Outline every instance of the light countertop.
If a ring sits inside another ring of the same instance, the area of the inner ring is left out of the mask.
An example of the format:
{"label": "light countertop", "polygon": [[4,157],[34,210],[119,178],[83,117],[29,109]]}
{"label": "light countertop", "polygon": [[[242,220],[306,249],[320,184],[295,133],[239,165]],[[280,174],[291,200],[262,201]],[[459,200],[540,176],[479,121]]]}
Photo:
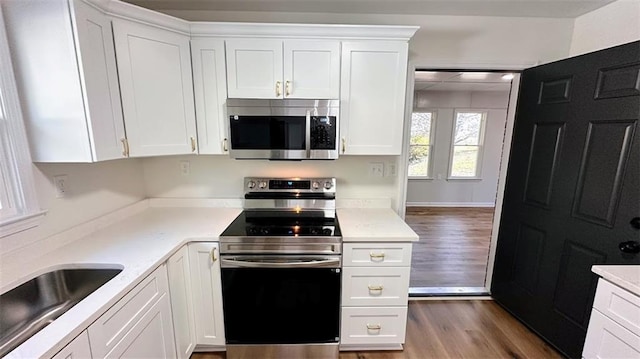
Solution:
{"label": "light countertop", "polygon": [[610,282],[640,297],[640,265],[596,265],[592,267],[592,272],[600,276]]}
{"label": "light countertop", "polygon": [[[123,268],[121,273],[74,306],[67,312],[8,354],[6,358],[24,358],[51,357],[78,335],[186,243],[196,241],[217,241],[219,235],[241,212],[241,208],[151,207],[71,242],[42,256],[31,258],[20,256],[5,258],[0,264],[0,291],[4,292],[42,273],[61,268]],[[418,237],[391,209],[369,208],[337,209],[344,241],[417,241]]]}
{"label": "light countertop", "polygon": [[418,236],[391,208],[344,208],[337,210],[338,219],[343,238],[343,242],[400,241],[410,242],[419,240]]}

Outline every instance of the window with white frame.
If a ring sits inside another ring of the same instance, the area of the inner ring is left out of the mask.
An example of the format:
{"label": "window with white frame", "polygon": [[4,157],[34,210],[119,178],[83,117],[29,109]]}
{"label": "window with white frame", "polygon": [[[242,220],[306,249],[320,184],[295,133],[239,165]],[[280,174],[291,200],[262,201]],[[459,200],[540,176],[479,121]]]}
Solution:
{"label": "window with white frame", "polygon": [[479,111],[456,111],[455,113],[452,143],[450,159],[449,174],[449,179],[476,179],[480,177],[481,164],[486,118],[488,113]]}
{"label": "window with white frame", "polygon": [[38,208],[33,180],[32,166],[17,92],[1,8],[0,9],[0,238],[35,226],[44,213]]}
{"label": "window with white frame", "polygon": [[411,131],[409,155],[409,159],[408,176],[415,178],[432,178],[431,174],[433,146],[433,130],[435,121],[433,112],[423,112],[417,111],[412,113],[411,126]]}

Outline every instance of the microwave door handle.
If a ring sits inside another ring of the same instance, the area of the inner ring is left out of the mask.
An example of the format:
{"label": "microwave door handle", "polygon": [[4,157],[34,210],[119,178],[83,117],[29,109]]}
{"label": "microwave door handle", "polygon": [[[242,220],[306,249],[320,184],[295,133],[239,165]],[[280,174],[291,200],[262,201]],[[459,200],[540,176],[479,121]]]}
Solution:
{"label": "microwave door handle", "polygon": [[340,258],[333,258],[313,261],[281,263],[267,262],[263,262],[258,260],[252,261],[246,261],[234,259],[221,258],[221,266],[228,268],[236,267],[251,268],[305,268],[328,267],[336,268],[340,266]]}
{"label": "microwave door handle", "polygon": [[306,158],[308,159],[312,157],[310,157],[311,133],[311,115],[310,110],[306,110],[306,118],[305,139],[305,144]]}

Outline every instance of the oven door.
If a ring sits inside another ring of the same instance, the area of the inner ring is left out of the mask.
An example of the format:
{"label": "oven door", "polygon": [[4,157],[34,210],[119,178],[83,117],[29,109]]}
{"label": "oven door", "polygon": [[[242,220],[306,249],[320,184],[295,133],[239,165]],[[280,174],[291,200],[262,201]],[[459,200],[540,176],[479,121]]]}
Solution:
{"label": "oven door", "polygon": [[308,159],[309,143],[309,124],[307,116],[248,115],[247,115],[233,115],[229,117],[230,145],[230,157],[238,159]]}
{"label": "oven door", "polygon": [[290,258],[286,256],[223,256],[221,260],[225,333],[227,344],[234,345],[307,344],[339,343],[340,296],[341,284],[340,257],[334,256],[317,256],[314,260],[309,256]]}

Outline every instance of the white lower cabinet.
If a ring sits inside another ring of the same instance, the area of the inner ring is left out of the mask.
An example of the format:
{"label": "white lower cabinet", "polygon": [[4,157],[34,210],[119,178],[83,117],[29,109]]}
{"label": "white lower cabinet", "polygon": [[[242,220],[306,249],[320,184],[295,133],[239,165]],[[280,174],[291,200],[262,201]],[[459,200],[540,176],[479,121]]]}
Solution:
{"label": "white lower cabinet", "polygon": [[596,358],[606,359],[611,358],[640,358],[640,297],[605,280],[600,278],[598,285],[582,355],[585,359]]}
{"label": "white lower cabinet", "polygon": [[410,271],[411,243],[344,243],[343,270],[341,332],[340,350],[400,349],[405,340],[408,303],[408,292]]}
{"label": "white lower cabinet", "polygon": [[59,352],[51,358],[54,359],[81,359],[92,358],[88,335],[86,330],[85,330]]}
{"label": "white lower cabinet", "polygon": [[169,287],[171,298],[171,305],[174,327],[177,354],[177,358],[189,358],[195,348],[196,342],[194,316],[191,291],[192,292],[188,246],[184,245],[180,250],[170,257],[167,262],[167,266],[169,281]]}
{"label": "white lower cabinet", "polygon": [[165,264],[161,266],[127,294],[89,327],[88,332],[93,358],[176,358],[176,352],[170,303],[169,297],[167,273]]}
{"label": "white lower cabinet", "polygon": [[203,242],[202,243],[189,243],[189,256],[192,279],[192,290],[195,320],[196,344],[200,345],[215,346],[225,346],[224,327],[222,305],[222,297],[221,274],[219,258],[219,243]]}
{"label": "white lower cabinet", "polygon": [[356,344],[360,345],[373,344],[402,344],[405,340],[407,312],[407,305],[399,307],[343,307],[342,312],[341,337],[341,344]]}

